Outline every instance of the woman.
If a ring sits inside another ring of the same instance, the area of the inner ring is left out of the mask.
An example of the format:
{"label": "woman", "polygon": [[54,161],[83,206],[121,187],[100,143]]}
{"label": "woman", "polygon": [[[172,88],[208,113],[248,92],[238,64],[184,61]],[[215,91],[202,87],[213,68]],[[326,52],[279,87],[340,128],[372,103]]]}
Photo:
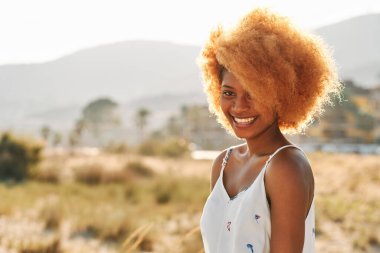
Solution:
{"label": "woman", "polygon": [[201,231],[206,253],[267,253],[289,253],[314,252],[315,228],[314,193],[314,182],[312,170],[304,152],[288,140],[283,134],[302,132],[322,111],[322,106],[331,101],[331,95],[339,95],[342,87],[337,77],[334,64],[325,47],[318,38],[297,29],[285,18],[264,9],[256,9],[249,13],[233,28],[224,32],[221,27],[211,33],[210,39],[203,48],[200,61],[210,108],[222,125],[231,133],[245,141],[242,145],[231,147],[221,153],[213,163],[211,177],[211,193],[206,202],[201,219]]}

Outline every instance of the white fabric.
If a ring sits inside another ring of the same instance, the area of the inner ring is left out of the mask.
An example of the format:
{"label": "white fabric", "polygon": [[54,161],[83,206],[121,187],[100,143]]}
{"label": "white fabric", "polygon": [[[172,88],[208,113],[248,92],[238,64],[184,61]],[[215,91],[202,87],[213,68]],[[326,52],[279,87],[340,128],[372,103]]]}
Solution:
{"label": "white fabric", "polygon": [[[270,212],[265,190],[264,179],[264,175],[268,164],[273,156],[275,156],[281,149],[289,147],[294,147],[299,149],[303,152],[300,148],[293,145],[287,145],[278,149],[269,157],[264,166],[255,180],[249,187],[232,198],[230,198],[223,184],[223,172],[232,148],[228,149],[221,169],[220,175],[214,187],[205,204],[201,218],[200,224],[205,253],[269,253],[270,249],[271,227]],[[305,223],[305,232],[303,253],[311,253],[315,252],[314,244],[315,242],[315,218],[314,197]]]}

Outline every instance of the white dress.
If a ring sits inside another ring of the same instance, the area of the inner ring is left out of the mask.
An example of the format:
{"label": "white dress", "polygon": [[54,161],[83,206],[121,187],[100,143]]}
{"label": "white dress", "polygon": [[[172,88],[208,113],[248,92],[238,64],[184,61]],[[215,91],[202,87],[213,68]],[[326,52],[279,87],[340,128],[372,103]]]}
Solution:
{"label": "white dress", "polygon": [[[230,198],[223,184],[223,172],[232,149],[228,149],[224,158],[219,178],[207,200],[202,213],[200,224],[205,253],[270,253],[270,248],[271,228],[270,211],[265,189],[264,180],[264,175],[268,164],[272,158],[281,150],[288,147],[294,147],[299,149],[303,152],[299,147],[292,145],[287,145],[278,149],[269,157],[264,166],[255,180],[249,187],[232,198]],[[305,222],[305,235],[304,240],[303,253],[311,253],[315,252],[315,215],[314,198]]]}

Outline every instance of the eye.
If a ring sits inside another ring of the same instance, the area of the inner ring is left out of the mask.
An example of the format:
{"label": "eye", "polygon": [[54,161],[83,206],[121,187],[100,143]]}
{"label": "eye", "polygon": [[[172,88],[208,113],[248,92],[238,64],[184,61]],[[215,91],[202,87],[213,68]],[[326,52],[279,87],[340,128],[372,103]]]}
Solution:
{"label": "eye", "polygon": [[230,91],[226,90],[224,91],[222,91],[222,95],[225,97],[229,97],[234,95],[234,93]]}

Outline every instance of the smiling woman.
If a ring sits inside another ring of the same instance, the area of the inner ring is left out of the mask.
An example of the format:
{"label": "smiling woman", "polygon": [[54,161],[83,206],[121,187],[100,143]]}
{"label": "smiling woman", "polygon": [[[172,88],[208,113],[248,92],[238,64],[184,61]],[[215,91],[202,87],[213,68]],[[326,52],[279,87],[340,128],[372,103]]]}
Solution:
{"label": "smiling woman", "polygon": [[273,124],[276,119],[276,114],[273,108],[264,105],[253,101],[247,90],[246,92],[243,87],[235,76],[230,72],[224,70],[222,75],[221,96],[220,102],[222,111],[225,116],[226,117],[236,136],[240,138],[249,138],[259,134],[271,125]]}
{"label": "smiling woman", "polygon": [[254,252],[259,253],[304,253],[314,252],[315,230],[314,191],[314,179],[311,167],[305,153],[286,138],[283,134],[302,132],[323,109],[324,105],[330,103],[332,95],[339,95],[342,87],[337,77],[335,66],[325,46],[319,38],[301,31],[292,25],[288,19],[263,9],[256,9],[244,17],[237,26],[227,32],[220,27],[211,33],[210,39],[203,48],[200,61],[211,111],[217,116],[218,120],[230,133],[243,140],[244,144],[225,149],[214,161],[211,174],[211,192],[205,205],[201,219],[201,231],[206,253]]}

